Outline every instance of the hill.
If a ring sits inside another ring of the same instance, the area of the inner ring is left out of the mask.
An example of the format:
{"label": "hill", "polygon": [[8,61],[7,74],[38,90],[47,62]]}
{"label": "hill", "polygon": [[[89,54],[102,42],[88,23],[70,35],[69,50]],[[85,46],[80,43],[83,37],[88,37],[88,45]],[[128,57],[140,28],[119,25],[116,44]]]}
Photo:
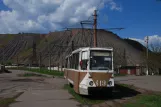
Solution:
{"label": "hill", "polygon": [[[24,63],[26,64],[33,63],[33,59],[37,64],[39,60],[39,55],[41,54],[42,65],[43,64],[47,66],[49,62],[49,56],[51,56],[51,64],[54,66],[59,64],[63,64],[66,55],[68,55],[72,50],[72,42],[73,40],[74,49],[76,49],[82,47],[92,47],[93,45],[93,30],[89,29],[83,29],[85,30],[79,29],[73,29],[70,31],[65,31],[49,32],[51,33],[45,35],[35,34],[16,34],[11,36],[6,34],[7,35],[0,35],[0,44],[6,45],[5,46],[4,50],[5,54],[5,60],[12,60],[15,64],[17,60],[17,58],[19,63]],[[115,34],[111,32],[100,29],[97,31],[98,39],[98,47],[113,47],[114,49],[114,61],[115,67],[121,65],[125,65],[134,66],[137,64],[144,64],[145,62],[144,58],[142,56],[142,50],[140,49],[135,48],[125,40],[121,38]],[[2,52],[3,48],[0,48],[0,59],[2,62]],[[34,57],[33,56],[33,43],[35,44],[35,48]],[[7,42],[7,43],[2,41],[4,41],[5,38]],[[18,58],[15,57],[18,56]]]}
{"label": "hill", "polygon": [[146,47],[144,46],[140,43],[134,40],[128,39],[124,39],[127,43],[131,45],[136,49],[142,51],[146,51]]}

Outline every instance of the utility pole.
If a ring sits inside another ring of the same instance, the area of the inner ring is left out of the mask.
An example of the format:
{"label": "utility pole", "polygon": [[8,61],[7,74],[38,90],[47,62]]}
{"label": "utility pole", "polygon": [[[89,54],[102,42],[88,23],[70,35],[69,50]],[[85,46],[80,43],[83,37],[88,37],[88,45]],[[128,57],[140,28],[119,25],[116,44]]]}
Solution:
{"label": "utility pole", "polygon": [[41,71],[41,52],[39,52],[39,71]]}
{"label": "utility pole", "polygon": [[38,65],[37,59],[37,55],[36,51],[37,47],[36,42],[34,37],[33,39],[33,43],[32,50],[33,48],[32,53],[33,51],[32,56],[32,62],[31,62],[33,67],[34,66],[36,66],[34,65],[38,66],[37,63]]}
{"label": "utility pole", "polygon": [[49,52],[49,70],[51,73],[51,54]]}
{"label": "utility pole", "polygon": [[[83,29],[83,24],[92,25],[93,26],[93,32],[95,33],[93,34],[93,41],[92,41],[93,42],[93,47],[97,47],[98,44],[97,44],[97,17],[98,15],[97,15],[97,10],[94,10],[94,15],[93,16],[94,16],[94,20],[93,21],[90,21],[90,20],[81,21],[80,23],[82,28],[82,35],[83,35],[84,29]],[[116,29],[116,30],[121,30],[126,28],[109,28],[108,30],[115,30]],[[107,30],[107,29],[106,30]]]}
{"label": "utility pole", "polygon": [[[51,59],[50,46],[49,42],[46,38],[45,42],[47,43],[47,47],[48,51],[47,54],[49,58],[49,64],[48,62],[49,66],[49,71],[51,71]],[[49,35],[50,37],[50,34]]]}
{"label": "utility pole", "polygon": [[74,41],[72,41],[72,51],[74,51]]}
{"label": "utility pole", "polygon": [[3,68],[2,66],[2,72],[5,72],[5,68],[4,57],[4,53],[5,55],[4,50],[4,45],[3,48],[3,66],[2,64]]}
{"label": "utility pole", "polygon": [[97,47],[97,10],[94,10],[94,16],[93,14],[94,18],[94,47]]}
{"label": "utility pole", "polygon": [[61,73],[63,70],[63,57],[61,57]]}
{"label": "utility pole", "polygon": [[4,65],[4,47],[3,45],[3,50],[2,61],[2,65]]}
{"label": "utility pole", "polygon": [[48,48],[49,58],[49,70],[51,73],[51,55],[50,48],[50,44],[48,44]]}
{"label": "utility pole", "polygon": [[17,68],[18,70],[18,65],[19,67],[18,62],[18,55],[16,56],[17,64]]}
{"label": "utility pole", "polygon": [[149,71],[148,66],[148,47],[149,37],[147,35],[146,42],[146,46],[147,44],[146,48],[147,46],[146,55],[146,71],[147,69],[146,74],[147,76],[149,72],[148,69]]}

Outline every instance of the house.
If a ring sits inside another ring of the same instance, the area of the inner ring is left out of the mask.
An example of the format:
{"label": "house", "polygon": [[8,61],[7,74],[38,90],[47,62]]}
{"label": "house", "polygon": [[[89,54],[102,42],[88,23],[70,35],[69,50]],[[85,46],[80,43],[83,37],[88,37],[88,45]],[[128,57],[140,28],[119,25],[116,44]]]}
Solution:
{"label": "house", "polygon": [[118,73],[121,74],[134,75],[140,75],[144,74],[146,67],[142,66],[120,66],[118,69]]}

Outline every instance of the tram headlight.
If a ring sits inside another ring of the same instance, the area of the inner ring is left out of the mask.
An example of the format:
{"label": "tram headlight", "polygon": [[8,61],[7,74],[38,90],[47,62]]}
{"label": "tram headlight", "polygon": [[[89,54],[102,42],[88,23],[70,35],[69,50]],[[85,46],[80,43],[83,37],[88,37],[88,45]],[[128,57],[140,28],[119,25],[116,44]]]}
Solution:
{"label": "tram headlight", "polygon": [[93,86],[94,82],[93,84],[93,81],[90,81],[89,84],[91,86]]}

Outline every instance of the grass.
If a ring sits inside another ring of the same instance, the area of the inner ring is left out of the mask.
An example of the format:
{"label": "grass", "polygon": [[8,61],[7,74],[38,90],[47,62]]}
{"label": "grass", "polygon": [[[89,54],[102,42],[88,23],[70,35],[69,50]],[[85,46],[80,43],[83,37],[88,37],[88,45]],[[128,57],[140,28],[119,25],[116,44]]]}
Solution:
{"label": "grass", "polygon": [[103,103],[105,100],[100,100],[93,98],[96,96],[92,97],[94,96],[83,96],[76,93],[75,92],[73,88],[66,84],[64,87],[64,89],[68,90],[68,91],[75,99],[76,100],[82,104],[90,105],[93,104]]}
{"label": "grass", "polygon": [[8,107],[10,104],[15,102],[15,99],[13,98],[7,98],[3,99],[0,99],[0,107]]}
{"label": "grass", "polygon": [[120,86],[126,87],[132,89],[134,89],[134,86],[133,85],[125,84],[121,84],[119,83]]}
{"label": "grass", "polygon": [[161,94],[153,94],[151,95],[141,95],[137,96],[130,101],[122,105],[125,107],[161,107]]}
{"label": "grass", "polygon": [[46,69],[40,69],[42,70],[38,69],[28,69],[29,71],[34,72],[45,74],[56,76],[63,76],[65,74],[63,72],[57,71],[50,71]]}
{"label": "grass", "polygon": [[[157,94],[159,93],[155,94],[157,93],[153,93],[151,94],[139,94],[130,100],[123,104],[123,107],[161,107],[161,93]],[[132,85],[123,84],[119,84],[120,86],[127,87],[131,89],[135,89],[136,88]]]}
{"label": "grass", "polygon": [[9,105],[17,101],[14,100],[22,94],[22,92],[18,94],[12,98],[1,98],[0,101],[0,107],[9,107]]}
{"label": "grass", "polygon": [[44,76],[40,74],[29,73],[25,73],[23,74],[18,74],[18,76],[25,77],[34,77],[32,76],[39,77],[44,77]]}
{"label": "grass", "polygon": [[24,70],[38,73],[50,75],[55,76],[61,77],[64,76],[64,72],[56,71],[55,70],[53,71],[54,70],[50,71],[47,69],[43,68],[42,67],[40,71],[40,69],[36,69],[22,68],[10,68],[13,69]]}
{"label": "grass", "polygon": [[40,73],[45,74],[56,76],[62,77],[64,74],[63,72],[57,71],[50,71],[46,69],[42,68],[41,70],[39,69],[27,69],[28,71]]}

